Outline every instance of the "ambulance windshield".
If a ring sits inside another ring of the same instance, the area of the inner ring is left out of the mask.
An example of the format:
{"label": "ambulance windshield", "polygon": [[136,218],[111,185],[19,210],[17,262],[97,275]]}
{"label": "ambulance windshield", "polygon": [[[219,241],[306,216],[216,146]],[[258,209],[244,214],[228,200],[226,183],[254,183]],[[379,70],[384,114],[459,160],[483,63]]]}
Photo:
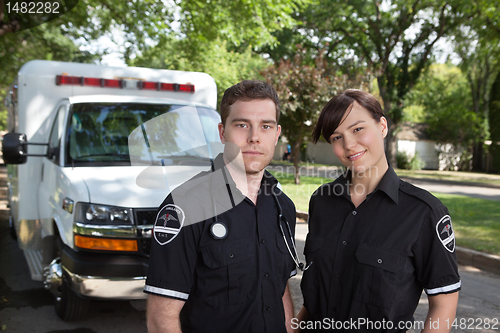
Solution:
{"label": "ambulance windshield", "polygon": [[216,111],[203,107],[161,104],[117,103],[81,103],[72,105],[67,136],[66,164],[74,166],[98,166],[137,165],[210,165],[210,160],[215,152],[210,149],[211,144],[220,144],[217,127],[220,117]]}

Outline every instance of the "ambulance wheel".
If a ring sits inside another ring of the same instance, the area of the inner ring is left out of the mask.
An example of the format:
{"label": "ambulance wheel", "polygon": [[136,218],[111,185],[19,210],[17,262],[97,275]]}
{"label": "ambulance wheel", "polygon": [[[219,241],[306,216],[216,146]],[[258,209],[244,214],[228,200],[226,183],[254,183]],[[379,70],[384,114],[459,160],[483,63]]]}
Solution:
{"label": "ambulance wheel", "polygon": [[[66,273],[63,272],[62,277],[62,282],[57,294],[54,295],[55,301],[55,310],[57,315],[64,321],[75,321],[83,319],[87,314],[89,306],[89,300],[82,297],[73,291],[70,286],[69,279]],[[56,254],[56,258],[61,256],[62,250],[62,242],[58,236],[56,243],[55,250]]]}

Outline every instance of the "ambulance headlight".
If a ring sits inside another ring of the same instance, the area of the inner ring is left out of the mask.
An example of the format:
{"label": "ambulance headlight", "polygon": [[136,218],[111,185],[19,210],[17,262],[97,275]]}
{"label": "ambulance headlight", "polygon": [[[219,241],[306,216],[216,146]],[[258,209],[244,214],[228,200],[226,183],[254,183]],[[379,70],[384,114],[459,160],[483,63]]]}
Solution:
{"label": "ambulance headlight", "polygon": [[128,208],[95,204],[83,203],[77,203],[76,208],[76,214],[75,216],[76,222],[79,222],[87,224],[103,224],[126,225],[132,225],[134,221],[133,218],[132,209]]}

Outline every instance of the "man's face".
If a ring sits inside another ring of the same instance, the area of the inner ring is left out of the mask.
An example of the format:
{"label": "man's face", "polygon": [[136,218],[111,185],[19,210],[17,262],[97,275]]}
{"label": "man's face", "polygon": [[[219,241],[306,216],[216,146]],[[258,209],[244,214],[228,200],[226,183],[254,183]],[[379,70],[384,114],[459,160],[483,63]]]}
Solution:
{"label": "man's face", "polygon": [[[276,120],[276,108],[274,102],[269,99],[261,100],[238,101],[231,105],[229,115],[226,120],[226,124],[219,123],[219,133],[222,144],[231,143],[238,147],[242,154],[245,170],[247,174],[255,174],[261,172],[269,164],[273,157],[275,148],[281,129]],[[238,152],[229,152],[225,149],[225,155],[233,155],[225,157],[233,160]]]}

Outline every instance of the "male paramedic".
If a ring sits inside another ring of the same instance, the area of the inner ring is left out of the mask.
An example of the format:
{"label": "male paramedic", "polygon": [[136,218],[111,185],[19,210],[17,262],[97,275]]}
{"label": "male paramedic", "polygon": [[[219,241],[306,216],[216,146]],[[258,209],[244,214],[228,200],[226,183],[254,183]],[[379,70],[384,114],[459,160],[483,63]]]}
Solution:
{"label": "male paramedic", "polygon": [[154,227],[148,274],[144,291],[149,294],[147,309],[147,324],[149,332],[239,332],[278,333],[290,331],[293,308],[287,280],[296,273],[297,258],[294,241],[295,223],[295,208],[293,203],[280,189],[279,183],[265,168],[272,159],[281,128],[278,124],[280,112],[280,103],[275,90],[265,82],[255,81],[243,81],[225,90],[220,109],[222,121],[219,125],[219,135],[225,151],[214,159],[212,170],[199,174],[173,191],[160,206]]}

